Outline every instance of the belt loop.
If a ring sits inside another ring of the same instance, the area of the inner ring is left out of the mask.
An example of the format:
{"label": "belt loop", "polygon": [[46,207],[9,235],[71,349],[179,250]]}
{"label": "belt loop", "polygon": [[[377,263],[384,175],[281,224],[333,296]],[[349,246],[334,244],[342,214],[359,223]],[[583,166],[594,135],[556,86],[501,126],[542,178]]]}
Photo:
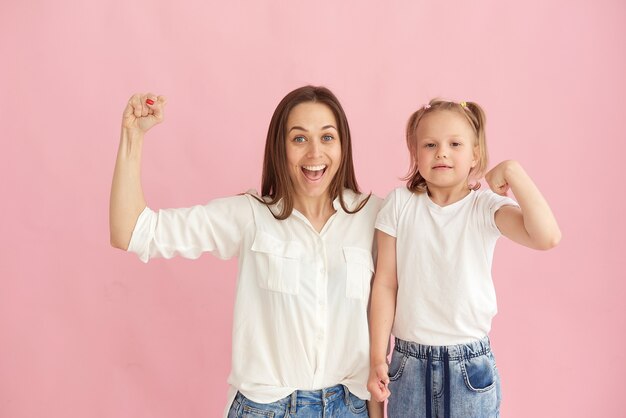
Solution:
{"label": "belt loop", "polygon": [[236,409],[236,415],[239,416],[243,407],[244,402],[243,401],[244,399],[242,394],[238,391],[235,398],[235,401],[237,401],[238,405]]}
{"label": "belt loop", "polygon": [[346,405],[349,405],[350,399],[349,400],[349,395],[350,393],[348,387],[344,385],[342,385],[344,392],[344,401]]}
{"label": "belt loop", "polygon": [[297,412],[297,391],[295,391],[291,394],[290,407],[290,414],[295,415]]}

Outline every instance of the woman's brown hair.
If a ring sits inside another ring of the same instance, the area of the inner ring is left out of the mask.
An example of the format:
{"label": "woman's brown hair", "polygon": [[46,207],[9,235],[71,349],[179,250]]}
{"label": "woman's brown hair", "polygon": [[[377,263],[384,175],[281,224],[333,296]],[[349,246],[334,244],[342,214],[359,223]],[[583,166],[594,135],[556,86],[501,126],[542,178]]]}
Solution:
{"label": "woman's brown hair", "polygon": [[293,90],[284,97],[276,108],[271,119],[266,140],[262,176],[261,201],[269,206],[282,201],[282,208],[279,214],[273,213],[275,218],[281,220],[285,219],[291,215],[294,203],[293,199],[294,187],[288,173],[286,151],[286,125],[289,114],[293,108],[299,104],[307,102],[322,103],[329,107],[333,113],[336,120],[341,146],[341,160],[338,170],[329,187],[329,195],[332,200],[338,197],[342,208],[348,213],[355,213],[363,207],[369,198],[365,199],[354,209],[348,208],[344,201],[342,192],[344,188],[351,189],[356,193],[360,193],[354,171],[349,125],[344,110],[335,95],[328,88],[309,85]]}

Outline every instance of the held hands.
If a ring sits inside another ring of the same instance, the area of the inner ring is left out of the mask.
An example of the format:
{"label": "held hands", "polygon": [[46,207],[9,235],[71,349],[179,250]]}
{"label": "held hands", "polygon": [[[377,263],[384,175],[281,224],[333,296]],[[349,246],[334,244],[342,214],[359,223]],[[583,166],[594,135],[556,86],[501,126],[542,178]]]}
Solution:
{"label": "held hands", "polygon": [[388,388],[389,379],[388,372],[388,364],[385,362],[371,367],[370,370],[367,387],[374,401],[382,402],[388,398],[391,394]]}
{"label": "held hands", "polygon": [[505,196],[510,188],[510,184],[517,171],[523,170],[521,166],[517,161],[511,160],[507,160],[498,164],[485,175],[485,179],[492,191],[500,195]]}
{"label": "held hands", "polygon": [[155,125],[163,121],[163,112],[166,102],[165,96],[157,96],[151,93],[146,94],[135,94],[129,100],[123,114],[122,127],[129,131],[134,131],[142,134],[146,132]]}

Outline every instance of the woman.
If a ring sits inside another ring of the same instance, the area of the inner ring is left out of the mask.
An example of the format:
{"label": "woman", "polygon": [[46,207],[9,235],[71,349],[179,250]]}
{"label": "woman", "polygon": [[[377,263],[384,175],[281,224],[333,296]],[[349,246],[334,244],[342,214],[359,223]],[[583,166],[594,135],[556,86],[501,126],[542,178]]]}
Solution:
{"label": "woman", "polygon": [[[121,138],[113,180],[110,211],[111,242],[113,246],[136,253],[144,263],[151,257],[198,257],[204,250],[225,259],[236,256],[240,259],[233,328],[232,368],[228,381],[230,385],[227,417],[266,416],[306,418],[326,416],[339,417],[367,417],[368,338],[367,310],[373,266],[372,257],[374,223],[381,201],[375,196],[364,196],[359,191],[353,168],[350,132],[345,114],[337,98],[327,88],[306,86],[291,92],[280,102],[271,119],[266,142],[261,194],[249,193],[213,201],[203,206],[154,212],[145,205],[140,179],[141,149],[145,132],[163,120],[164,97],[150,94],[132,96],[124,112]],[[377,404],[370,416],[382,416],[381,404]]]}

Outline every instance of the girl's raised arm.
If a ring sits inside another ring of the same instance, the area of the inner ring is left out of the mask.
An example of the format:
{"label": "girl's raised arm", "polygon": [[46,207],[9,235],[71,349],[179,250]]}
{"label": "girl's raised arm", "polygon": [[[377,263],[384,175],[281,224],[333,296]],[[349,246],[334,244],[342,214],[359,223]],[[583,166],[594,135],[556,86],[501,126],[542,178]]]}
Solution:
{"label": "girl's raised arm", "polygon": [[110,232],[110,242],[113,247],[127,250],[136,221],[146,205],[142,189],[140,173],[142,147],[145,133],[152,127],[163,120],[163,111],[166,101],[163,96],[157,96],[149,94],[136,94],[131,97],[123,113],[120,142],[118,150],[111,191],[109,216]]}
{"label": "girl's raised arm", "polygon": [[558,244],[561,238],[561,233],[556,220],[546,200],[532,180],[517,161],[509,160],[500,163],[486,174],[485,178],[491,189],[497,194],[505,195],[510,187],[520,207],[506,206],[501,207],[495,214],[496,225],[503,235],[520,244],[534,249],[545,250],[552,248]]}

